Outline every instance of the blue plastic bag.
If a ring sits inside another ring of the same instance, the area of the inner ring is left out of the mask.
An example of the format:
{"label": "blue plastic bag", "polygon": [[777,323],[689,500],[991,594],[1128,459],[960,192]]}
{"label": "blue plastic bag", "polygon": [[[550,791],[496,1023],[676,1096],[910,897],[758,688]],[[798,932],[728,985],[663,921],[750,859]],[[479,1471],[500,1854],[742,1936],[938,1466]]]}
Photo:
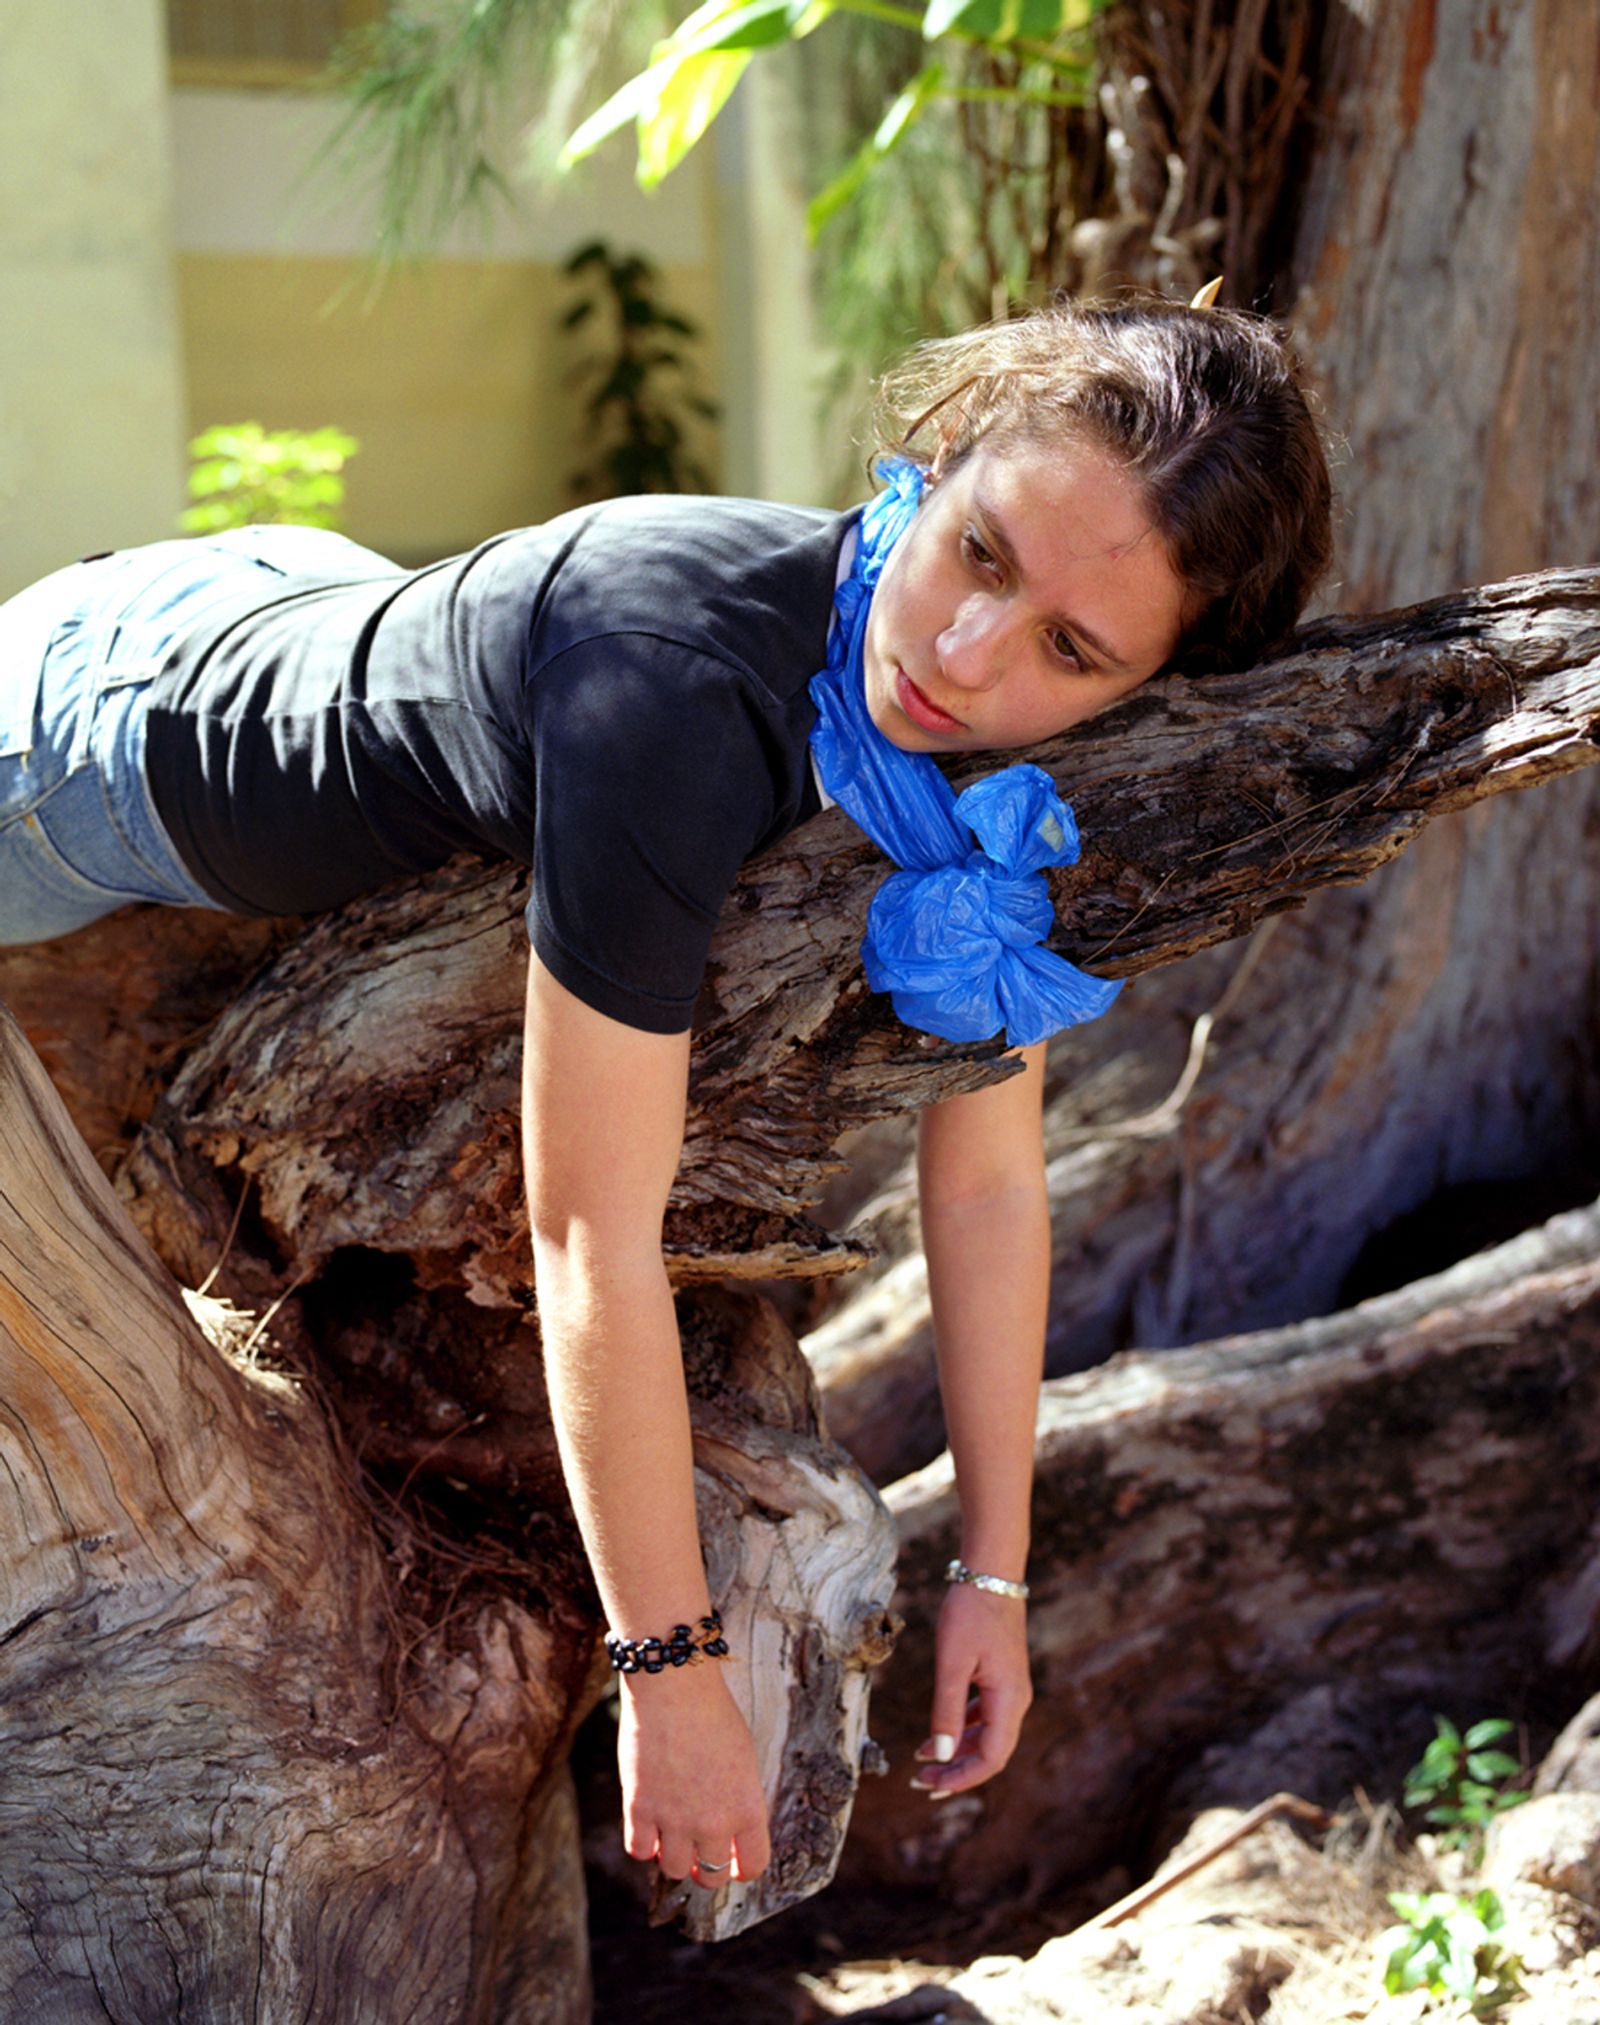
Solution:
{"label": "blue plastic bag", "polygon": [[1054,920],[1043,869],[1075,863],[1080,849],[1076,822],[1047,773],[1033,765],[1014,765],[991,775],[956,796],[930,756],[899,750],[873,724],[865,700],[862,653],[870,600],[885,559],[917,510],[923,476],[916,466],[896,459],[879,467],[889,486],[864,509],[854,566],[836,594],[837,619],[827,666],[809,685],[819,715],[810,740],[823,786],[882,851],[903,868],[884,881],[871,905],[862,954],[871,988],[890,993],[900,1019],[946,1040],[974,1042],[1004,1031],[1009,1045],[1028,1045],[1104,1013],[1121,989],[1120,982],[1095,979],[1041,945]]}

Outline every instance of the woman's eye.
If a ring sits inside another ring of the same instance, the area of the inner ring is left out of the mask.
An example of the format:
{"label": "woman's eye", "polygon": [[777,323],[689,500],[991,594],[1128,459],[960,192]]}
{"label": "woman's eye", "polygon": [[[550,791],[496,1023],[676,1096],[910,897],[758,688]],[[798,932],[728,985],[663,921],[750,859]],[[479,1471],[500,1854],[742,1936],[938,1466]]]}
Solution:
{"label": "woman's eye", "polygon": [[968,561],[987,573],[998,573],[998,561],[992,551],[988,549],[974,530],[970,526],[963,531],[962,542],[963,552]]}
{"label": "woman's eye", "polygon": [[1071,636],[1060,629],[1056,629],[1049,635],[1052,652],[1059,661],[1074,668],[1081,669],[1085,664]]}

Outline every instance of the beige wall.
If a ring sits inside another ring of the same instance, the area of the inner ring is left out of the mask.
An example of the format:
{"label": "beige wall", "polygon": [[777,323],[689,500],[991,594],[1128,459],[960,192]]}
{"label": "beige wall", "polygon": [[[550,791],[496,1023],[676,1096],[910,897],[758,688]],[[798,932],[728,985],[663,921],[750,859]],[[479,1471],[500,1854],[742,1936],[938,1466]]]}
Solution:
{"label": "beige wall", "polygon": [[796,116],[777,69],[792,53],[751,64],[738,93],[720,117],[712,139],[718,165],[723,386],[727,411],[726,458],[731,490],[805,504],[844,504],[830,495],[842,460],[835,446],[819,439],[818,414],[831,356],[823,346],[813,311],[805,214],[811,192],[803,178],[793,130]]}
{"label": "beige wall", "polygon": [[573,341],[558,333],[561,259],[588,237],[647,252],[663,267],[672,300],[703,325],[706,390],[723,401],[728,423],[703,456],[727,489],[806,499],[816,488],[799,196],[773,174],[771,120],[740,112],[652,198],[636,191],[627,145],[605,149],[553,198],[520,184],[517,207],[459,227],[440,254],[373,287],[373,206],[361,190],[313,166],[338,110],[314,91],[174,87],[167,70],[161,0],[121,0],[94,8],[94,34],[71,0],[0,0],[0,596],[85,550],[159,538],[177,529],[187,436],[212,423],[254,419],[270,427],[344,426],[363,441],[350,473],[350,532],[406,561],[449,552],[500,528],[561,510],[582,431],[581,398],[569,379]]}
{"label": "beige wall", "polygon": [[0,10],[0,596],[90,549],[128,544],[169,534],[181,500],[182,369],[172,267],[166,71],[160,0],[126,0],[94,8],[91,33],[82,7],[57,0],[5,0]]}
{"label": "beige wall", "polygon": [[[189,362],[188,416],[193,430],[218,422],[254,420],[269,428],[337,425],[357,436],[363,448],[349,467],[346,533],[407,564],[454,552],[503,529],[544,519],[572,504],[566,480],[585,453],[580,392],[570,383],[576,343],[557,330],[560,309],[574,298],[558,268],[542,262],[439,260],[392,276],[374,298],[370,269],[350,258],[190,253],[179,259],[181,303]],[[663,275],[672,301],[704,324],[713,320],[712,280],[705,266],[671,267]],[[708,381],[715,376],[715,357],[707,346]]]}
{"label": "beige wall", "polygon": [[[709,155],[690,165],[653,199],[635,189],[627,149],[609,152],[552,196],[519,182],[517,202],[460,223],[435,258],[395,269],[380,282],[369,261],[376,225],[368,191],[316,163],[339,115],[316,93],[177,88],[173,94],[177,241],[190,429],[249,419],[271,428],[338,424],[362,442],[348,472],[348,533],[408,563],[453,552],[503,528],[547,517],[571,504],[566,480],[583,453],[581,395],[570,379],[579,341],[558,331],[559,314],[573,298],[559,265],[577,245],[599,236],[660,264],[668,297],[705,329],[700,356],[707,391],[717,392],[720,301],[716,286],[718,227]],[[514,174],[517,142],[506,137],[506,169]]]}

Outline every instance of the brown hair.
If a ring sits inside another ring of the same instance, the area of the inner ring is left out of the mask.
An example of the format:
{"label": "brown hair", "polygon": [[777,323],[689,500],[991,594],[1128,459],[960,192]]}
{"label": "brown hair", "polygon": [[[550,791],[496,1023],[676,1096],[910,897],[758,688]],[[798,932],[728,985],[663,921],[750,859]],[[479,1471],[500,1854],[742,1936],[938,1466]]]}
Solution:
{"label": "brown hair", "polygon": [[1265,318],[1228,310],[1194,309],[1153,298],[1094,308],[1066,302],[917,347],[879,385],[878,441],[919,462],[950,468],[987,435],[1087,434],[1139,478],[1154,526],[1188,592],[1183,634],[1168,666],[1190,673],[1250,665],[1289,634],[1331,556],[1331,493],[1326,460],[1297,365],[1280,330]]}

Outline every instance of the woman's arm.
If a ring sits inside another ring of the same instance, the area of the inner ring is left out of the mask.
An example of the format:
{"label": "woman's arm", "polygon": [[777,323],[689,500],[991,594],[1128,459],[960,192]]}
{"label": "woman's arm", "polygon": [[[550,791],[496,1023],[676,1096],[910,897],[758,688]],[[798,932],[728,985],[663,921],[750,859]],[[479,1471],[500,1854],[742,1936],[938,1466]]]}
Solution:
{"label": "woman's arm", "polygon": [[[664,1636],[678,1623],[695,1624],[710,1608],[695,1514],[688,1408],[674,1310],[661,1255],[661,1223],[682,1144],[690,1036],[642,1033],[597,1013],[557,983],[536,956],[530,956],[523,1079],[523,1144],[547,1382],[565,1476],[612,1632],[630,1640]],[[638,1859],[656,1858],[669,1877],[686,1876],[698,1858],[720,1867],[732,1856],[738,1878],[759,1874],[769,1859],[765,1809],[750,1732],[727,1688],[720,1661],[623,1677],[620,1748],[626,1848]]]}
{"label": "woman's arm", "polygon": [[[1045,1048],[1024,1050],[1025,1071],[1003,1084],[929,1108],[921,1120],[918,1163],[923,1240],[928,1266],[941,1391],[961,1510],[960,1557],[971,1569],[1014,1581],[1025,1579],[1033,1455],[1049,1283],[1050,1225],[1044,1174],[1041,1116]],[[1023,1602],[955,1584],[948,1589],[939,1620],[932,1725],[917,1782],[940,1794],[964,1790],[992,1776],[1010,1758],[1030,1696]]]}

